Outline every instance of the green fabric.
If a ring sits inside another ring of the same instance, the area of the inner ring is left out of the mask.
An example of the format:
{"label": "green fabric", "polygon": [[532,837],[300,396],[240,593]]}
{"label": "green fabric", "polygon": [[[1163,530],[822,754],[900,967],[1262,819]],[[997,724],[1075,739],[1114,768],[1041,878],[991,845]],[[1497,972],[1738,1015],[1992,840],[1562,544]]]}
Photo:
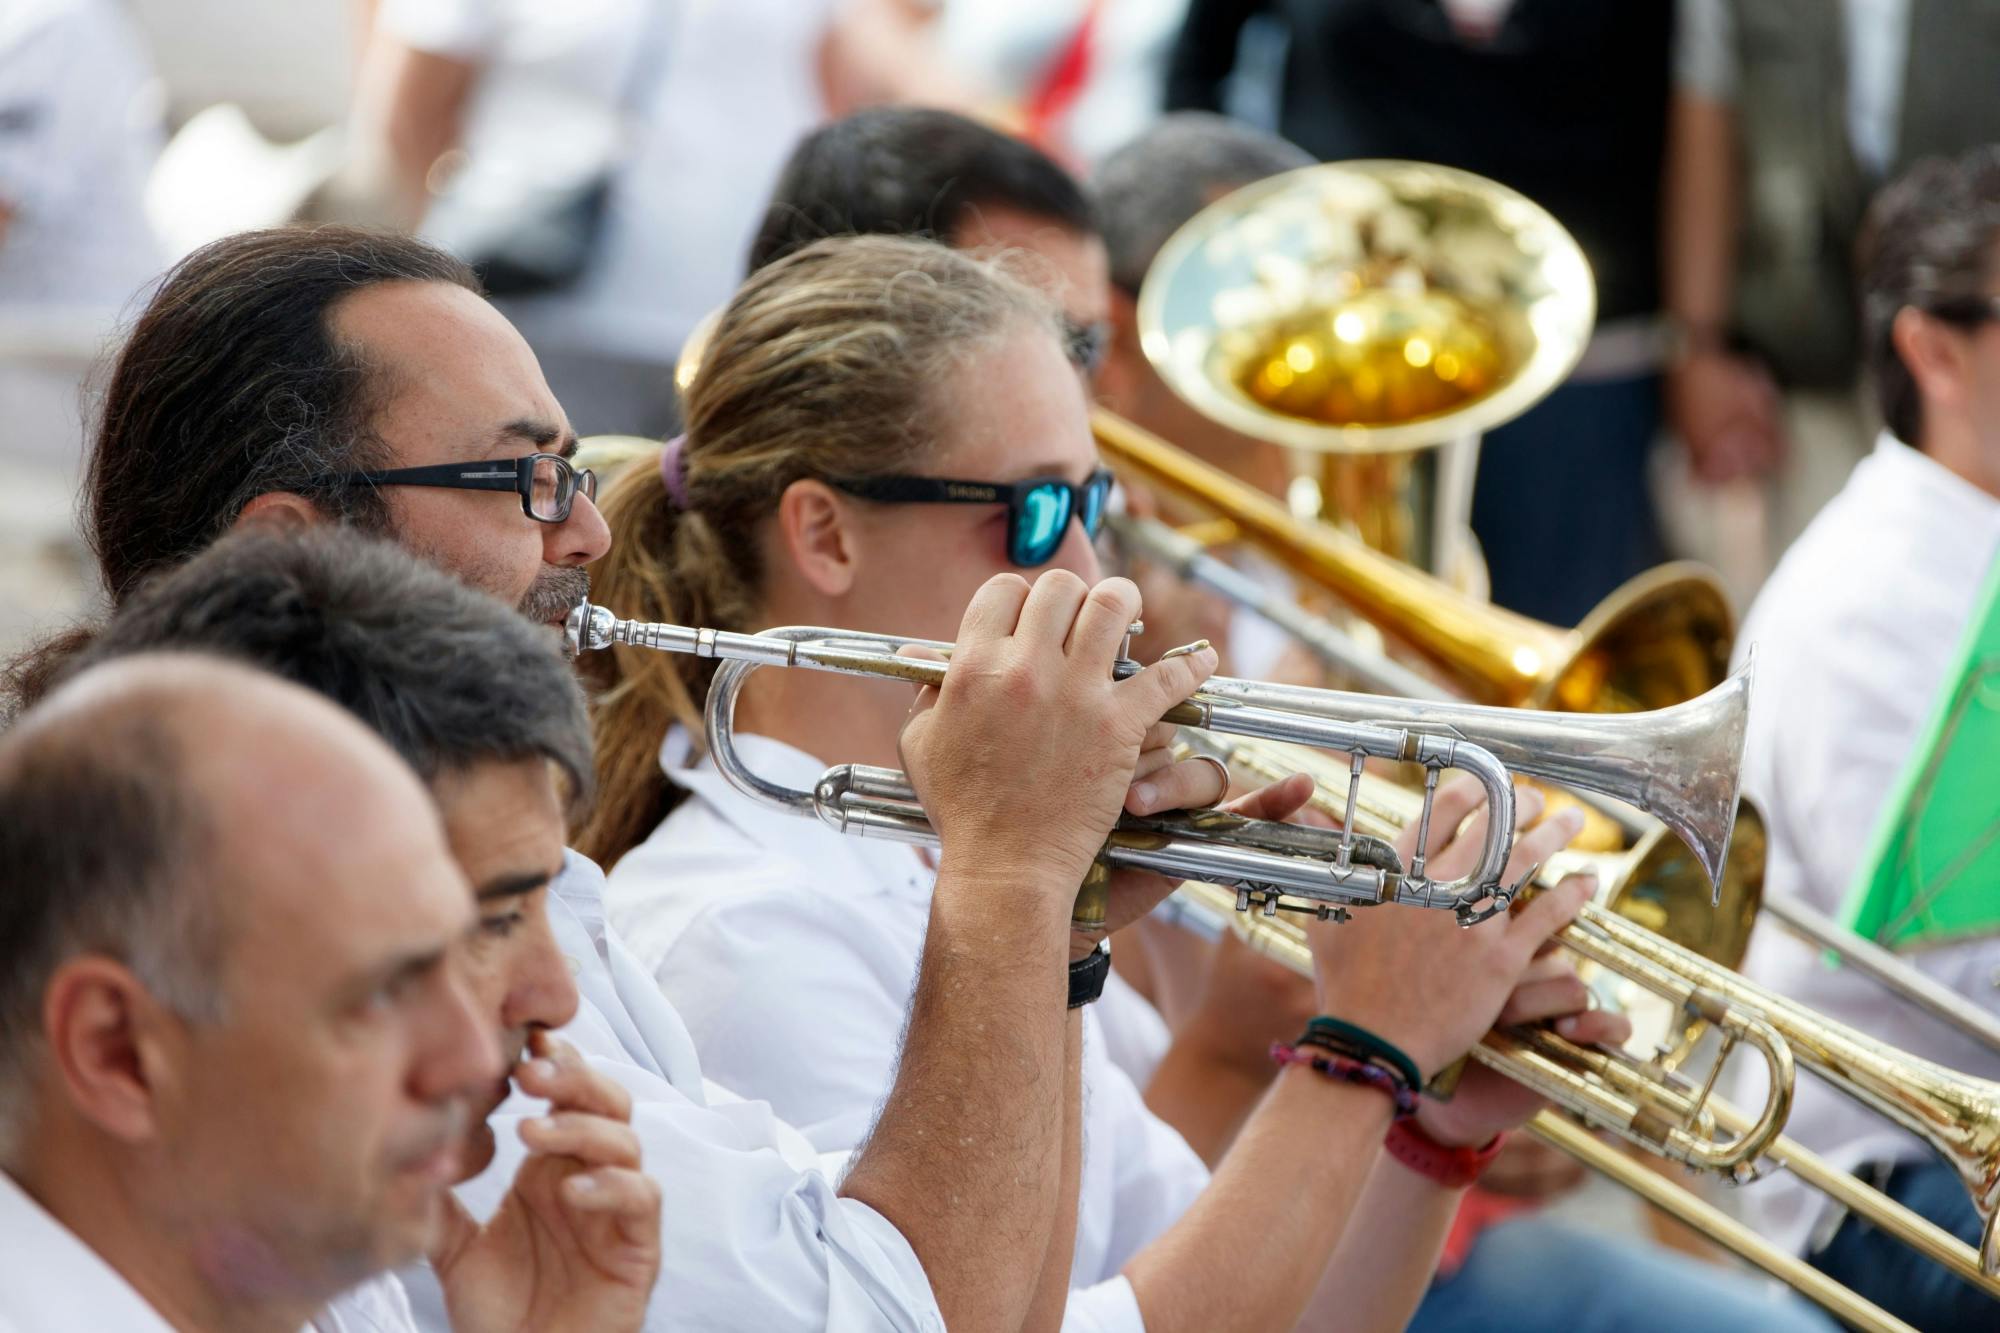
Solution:
{"label": "green fabric", "polygon": [[1980,597],[1968,632],[1910,762],[1898,780],[1848,900],[1847,926],[1887,947],[1910,950],[2000,932],[2000,782],[1995,779],[1995,757],[2000,755],[2000,564],[1996,567]]}

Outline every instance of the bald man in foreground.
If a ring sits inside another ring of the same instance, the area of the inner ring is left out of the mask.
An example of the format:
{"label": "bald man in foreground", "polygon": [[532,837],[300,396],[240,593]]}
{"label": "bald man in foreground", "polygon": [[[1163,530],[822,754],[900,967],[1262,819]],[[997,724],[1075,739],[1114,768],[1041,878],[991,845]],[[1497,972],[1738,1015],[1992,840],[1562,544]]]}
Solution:
{"label": "bald man in foreground", "polygon": [[494,1031],[459,975],[475,903],[424,788],[383,743],[324,699],[245,668],[193,656],[140,656],[85,672],[0,736],[0,1235],[0,1333],[83,1328],[271,1333],[391,1333],[411,1326],[400,1290],[384,1270],[444,1246],[475,1291],[446,1295],[462,1330],[515,1325],[532,1314],[537,1330],[636,1328],[658,1266],[659,1193],[638,1170],[637,1143],[612,1107],[596,1104],[580,1061],[555,1060],[534,1076],[565,1122],[522,1166],[503,1222],[480,1229],[445,1205],[469,1107],[504,1071]]}

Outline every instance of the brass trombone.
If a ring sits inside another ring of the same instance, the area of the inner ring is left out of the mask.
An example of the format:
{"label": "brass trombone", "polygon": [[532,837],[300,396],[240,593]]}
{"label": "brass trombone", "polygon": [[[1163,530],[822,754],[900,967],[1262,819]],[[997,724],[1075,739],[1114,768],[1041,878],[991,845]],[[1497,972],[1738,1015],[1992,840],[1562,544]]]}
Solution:
{"label": "brass trombone", "polygon": [[1735,623],[1726,595],[1712,573],[1697,565],[1677,562],[1649,570],[1623,585],[1572,630],[1562,630],[1469,597],[1428,573],[1398,562],[1330,524],[1301,522],[1269,495],[1104,409],[1091,416],[1099,450],[1120,472],[1150,487],[1182,497],[1233,525],[1239,535],[1416,651],[1470,698],[1494,704],[1589,712],[1663,707],[1695,697],[1724,679]]}
{"label": "brass trombone", "polygon": [[[1690,1190],[1605,1146],[1578,1124],[1550,1109],[1530,1121],[1530,1132],[1690,1226],[1715,1243],[1793,1287],[1854,1328],[1873,1333],[1915,1333],[1910,1327],[1765,1239]],[[1779,1134],[1768,1142],[1761,1161],[1786,1169],[1991,1294],[2000,1296],[2000,1281],[1981,1272],[1979,1255],[1952,1235]],[[1287,919],[1234,913],[1230,894],[1211,885],[1186,884],[1177,890],[1166,913],[1181,925],[1212,938],[1225,928],[1235,931],[1255,949],[1301,975],[1311,975],[1312,958],[1300,927]],[[1710,1097],[1704,1107],[1718,1127],[1731,1132],[1749,1127],[1749,1119],[1718,1098]],[[1509,1074],[1509,1047],[1488,1041],[1474,1050],[1473,1058]],[[1671,1091],[1663,1086],[1652,1093],[1666,1107],[1675,1105]]]}
{"label": "brass trombone", "polygon": [[[1722,881],[1724,910],[1719,919],[1701,912],[1703,880],[1655,836],[1625,853],[1563,853],[1543,867],[1537,879],[1548,885],[1572,871],[1598,875],[1602,905],[1591,904],[1558,938],[1581,956],[1621,976],[1633,976],[1632,960],[1672,972],[1731,1009],[1767,1021],[1801,1063],[1847,1094],[1921,1137],[1960,1173],[1986,1226],[1977,1251],[1786,1139],[1773,1138],[1762,1153],[1761,1167],[1781,1166],[1994,1296],[2000,1296],[2000,1225],[2000,1087],[1907,1055],[1750,982],[1733,970],[1745,950],[1761,897],[1762,823],[1747,803]],[[1331,778],[1342,772],[1313,751],[1233,742],[1224,756],[1232,766],[1261,781],[1300,771]],[[1357,830],[1389,838],[1411,823],[1413,793],[1371,776],[1350,806]],[[1301,933],[1280,918],[1254,917],[1235,924],[1256,946],[1294,967],[1311,963]],[[1690,1010],[1685,1028],[1658,1034],[1656,1063],[1669,1075],[1692,1044],[1701,1015]],[[1706,1096],[1705,1086],[1698,1101],[1725,1131],[1741,1132],[1749,1123],[1742,1114]],[[1629,1058],[1613,1052],[1608,1064],[1594,1070],[1624,1085],[1633,1068]],[[1514,1076],[1490,1047],[1475,1051],[1474,1058]],[[1343,817],[1349,808],[1319,794],[1314,801],[1328,815]],[[1673,1076],[1669,1108],[1688,1090]],[[1533,1047],[1547,1050],[1546,1039],[1536,1035]]]}

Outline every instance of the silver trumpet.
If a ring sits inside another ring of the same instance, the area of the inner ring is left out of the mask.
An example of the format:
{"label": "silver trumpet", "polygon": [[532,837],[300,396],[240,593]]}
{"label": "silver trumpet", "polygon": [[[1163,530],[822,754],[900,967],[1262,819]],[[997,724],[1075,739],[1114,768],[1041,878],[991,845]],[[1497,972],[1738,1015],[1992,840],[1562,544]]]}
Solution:
{"label": "silver trumpet", "polygon": [[[1123,816],[1108,838],[1098,864],[1226,885],[1236,891],[1238,909],[1295,910],[1338,919],[1347,908],[1390,902],[1451,910],[1467,925],[1505,909],[1524,884],[1504,879],[1515,826],[1512,772],[1556,778],[1645,808],[1677,830],[1714,880],[1723,862],[1737,799],[1736,765],[1742,743],[1750,679],[1748,668],[1699,699],[1658,712],[1607,716],[1539,713],[1276,686],[1216,676],[1164,720],[1219,733],[1297,743],[1349,755],[1349,814],[1368,758],[1414,763],[1424,774],[1418,850],[1407,865],[1388,841],[1351,832],[1351,819],[1338,831],[1261,821],[1210,810],[1147,818]],[[812,815],[842,832],[934,846],[939,839],[904,773],[850,763],[828,769],[809,791],[773,783],[749,769],[734,743],[734,705],[750,672],[762,666],[797,667],[937,686],[945,681],[946,663],[896,655],[908,645],[950,652],[949,644],[834,629],[795,626],[750,634],[624,620],[586,601],[568,617],[568,637],[576,653],[626,645],[722,660],[709,689],[705,722],[709,748],[720,773],[750,798],[795,814]],[[1468,772],[1482,784],[1490,812],[1477,865],[1459,880],[1439,881],[1426,874],[1423,853],[1438,778],[1450,768]],[[1122,678],[1142,668],[1122,654],[1114,672]]]}

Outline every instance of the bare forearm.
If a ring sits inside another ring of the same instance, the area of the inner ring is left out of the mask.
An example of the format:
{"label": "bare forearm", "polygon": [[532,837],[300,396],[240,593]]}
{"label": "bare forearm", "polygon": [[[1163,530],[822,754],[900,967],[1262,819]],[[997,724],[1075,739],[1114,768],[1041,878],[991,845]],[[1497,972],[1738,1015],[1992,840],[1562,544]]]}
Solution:
{"label": "bare forearm", "polygon": [[909,104],[972,112],[979,100],[963,73],[946,62],[934,36],[935,16],[926,9],[897,0],[855,0],[837,10],[822,36],[818,55],[822,97],[830,117],[837,119],[873,105]]}
{"label": "bare forearm", "polygon": [[1733,112],[1728,105],[1678,92],[1671,103],[1662,255],[1667,309],[1677,319],[1694,330],[1719,330],[1726,324],[1732,302],[1739,192]]}
{"label": "bare forearm", "polygon": [[1144,1093],[1148,1109],[1177,1130],[1211,1169],[1218,1165],[1271,1082],[1273,1068],[1268,1062],[1256,1069],[1218,1054],[1183,1028],[1157,1067]]}
{"label": "bare forearm", "polygon": [[1376,1159],[1355,1211],[1369,1223],[1345,1231],[1300,1327],[1308,1329],[1338,1329],[1345,1333],[1395,1332],[1405,1328],[1429,1287],[1443,1243],[1465,1192],[1443,1187],[1383,1154]]}
{"label": "bare forearm", "polygon": [[1081,1009],[1070,1012],[1065,1035],[1066,1058],[1061,1168],[1055,1226],[1050,1231],[1037,1290],[1023,1325],[1025,1331],[1054,1330],[1060,1327],[1068,1301],[1074,1255],[1082,1153],[1081,1074],[1082,1033]]}
{"label": "bare forearm", "polygon": [[422,221],[429,200],[429,176],[436,162],[461,141],[464,110],[480,72],[475,65],[452,58],[414,50],[378,33],[370,44],[357,84],[353,130],[358,170],[363,179],[353,187],[371,195],[374,207],[393,225],[412,228]]}
{"label": "bare forearm", "polygon": [[949,1328],[1020,1328],[1039,1287],[1051,1232],[1058,1224],[1063,1158],[1068,1047],[1063,972],[1068,928],[1062,921],[1038,922],[1022,911],[1019,884],[998,882],[976,887],[946,869],[940,875],[898,1074],[872,1133],[842,1185],[842,1192],[870,1204],[902,1232],[924,1266]]}
{"label": "bare forearm", "polygon": [[[1135,1257],[1126,1268],[1149,1333],[1173,1333],[1177,1330],[1261,1330],[1292,1327],[1311,1300],[1368,1178],[1390,1119],[1390,1103],[1375,1090],[1330,1081],[1305,1068],[1285,1069],[1247,1123],[1207,1189],[1175,1226]],[[1244,1245],[1258,1240],[1256,1283],[1241,1282]]]}

